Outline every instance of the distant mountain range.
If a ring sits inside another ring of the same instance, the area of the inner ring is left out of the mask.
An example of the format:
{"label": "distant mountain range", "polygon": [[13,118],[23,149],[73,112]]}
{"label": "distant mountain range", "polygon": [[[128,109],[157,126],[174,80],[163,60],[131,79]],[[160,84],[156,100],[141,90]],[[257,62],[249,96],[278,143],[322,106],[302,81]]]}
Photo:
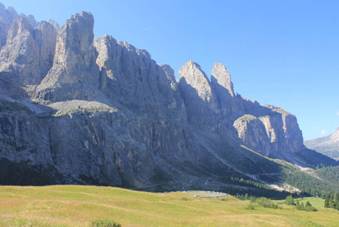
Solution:
{"label": "distant mountain range", "polygon": [[110,185],[154,191],[195,189],[266,195],[284,193],[280,191],[303,191],[293,180],[288,181],[293,174],[305,174],[316,182],[321,182],[316,174],[303,171],[306,167],[310,170],[318,166],[332,166],[338,164],[335,160],[307,148],[303,145],[303,137],[295,116],[280,108],[273,106],[264,106],[246,99],[235,92],[230,74],[223,64],[214,64],[210,78],[197,63],[189,61],[181,68],[179,82],[175,77],[174,71],[170,66],[157,64],[147,51],[136,48],[126,42],[117,41],[110,36],[95,38],[93,33],[94,19],[90,13],[82,12],[73,16],[62,26],[46,21],[38,22],[31,16],[19,15],[13,9],[0,6],[0,184],[87,184]]}
{"label": "distant mountain range", "polygon": [[339,160],[339,127],[334,133],[328,136],[316,139],[305,141],[306,146],[332,158],[335,159]]}

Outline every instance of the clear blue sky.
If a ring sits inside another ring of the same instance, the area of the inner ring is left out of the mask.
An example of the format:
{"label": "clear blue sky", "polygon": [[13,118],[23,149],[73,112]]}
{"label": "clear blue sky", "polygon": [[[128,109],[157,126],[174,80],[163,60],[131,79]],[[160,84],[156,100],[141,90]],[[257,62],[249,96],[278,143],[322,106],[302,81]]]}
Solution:
{"label": "clear blue sky", "polygon": [[158,63],[168,63],[177,71],[186,60],[191,59],[197,62],[209,73],[212,63],[217,61],[226,64],[230,69],[237,92],[248,98],[257,100],[263,104],[272,104],[283,107],[297,116],[305,138],[313,138],[329,133],[339,126],[339,1],[331,0],[237,0],[231,1],[219,0],[101,0],[0,0],[7,6],[13,6],[19,12],[33,15],[39,20],[51,18],[61,24],[73,13],[83,10],[92,12],[95,18],[95,32],[97,36],[109,34],[120,40],[126,40],[137,47],[147,49]]}

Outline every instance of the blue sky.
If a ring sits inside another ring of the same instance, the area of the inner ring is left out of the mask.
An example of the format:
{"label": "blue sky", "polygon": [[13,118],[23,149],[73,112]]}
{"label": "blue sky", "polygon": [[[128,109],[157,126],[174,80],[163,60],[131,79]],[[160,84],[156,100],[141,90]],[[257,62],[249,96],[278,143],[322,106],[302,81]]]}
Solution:
{"label": "blue sky", "polygon": [[19,12],[33,15],[39,20],[53,19],[61,24],[71,15],[82,10],[90,11],[95,16],[95,36],[109,34],[120,40],[126,40],[137,47],[147,49],[158,63],[168,63],[177,71],[183,63],[190,59],[198,62],[208,74],[213,62],[222,62],[231,70],[236,91],[249,99],[257,100],[263,104],[273,104],[284,108],[297,116],[306,139],[317,137],[327,134],[339,127],[339,1],[321,0],[236,0],[232,1],[220,0],[104,0],[97,1],[92,0],[0,0],[5,6],[13,6]]}

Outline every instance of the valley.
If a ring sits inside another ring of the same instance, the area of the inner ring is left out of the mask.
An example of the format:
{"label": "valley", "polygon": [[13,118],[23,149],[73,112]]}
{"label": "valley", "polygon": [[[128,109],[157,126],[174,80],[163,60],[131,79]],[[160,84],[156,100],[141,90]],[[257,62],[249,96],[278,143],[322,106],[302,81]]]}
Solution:
{"label": "valley", "polygon": [[198,192],[149,193],[109,187],[79,186],[18,187],[3,185],[0,189],[0,226],[10,226],[14,227],[25,226],[35,226],[39,227],[48,226],[68,226],[77,227],[90,226],[101,221],[108,223],[118,223],[122,226],[199,226],[275,226],[289,227],[296,226],[336,227],[339,223],[339,211],[324,208],[324,200],[319,198],[303,198],[304,202],[309,201],[319,211],[313,212],[301,211],[292,206],[287,206],[283,200],[274,200],[273,202],[278,205],[278,209],[266,208],[256,205],[249,210],[250,200],[240,200],[234,196],[208,197]]}

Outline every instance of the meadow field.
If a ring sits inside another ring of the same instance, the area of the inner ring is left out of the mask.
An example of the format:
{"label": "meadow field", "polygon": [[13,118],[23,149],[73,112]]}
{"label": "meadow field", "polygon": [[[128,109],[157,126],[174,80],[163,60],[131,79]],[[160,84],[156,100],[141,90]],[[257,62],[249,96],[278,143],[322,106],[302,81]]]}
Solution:
{"label": "meadow field", "polygon": [[298,211],[294,206],[285,205],[283,201],[274,201],[279,207],[278,209],[266,208],[257,205],[249,206],[250,200],[240,200],[232,196],[216,197],[208,197],[198,196],[193,192],[151,193],[108,187],[82,186],[56,186],[34,187],[0,186],[0,226],[49,226],[94,226],[93,223],[99,223],[103,220],[107,223],[118,223],[123,226],[196,226],[283,226],[339,226],[339,211],[323,208],[323,200],[318,198],[304,198],[303,201],[309,201],[319,210],[315,212]]}

